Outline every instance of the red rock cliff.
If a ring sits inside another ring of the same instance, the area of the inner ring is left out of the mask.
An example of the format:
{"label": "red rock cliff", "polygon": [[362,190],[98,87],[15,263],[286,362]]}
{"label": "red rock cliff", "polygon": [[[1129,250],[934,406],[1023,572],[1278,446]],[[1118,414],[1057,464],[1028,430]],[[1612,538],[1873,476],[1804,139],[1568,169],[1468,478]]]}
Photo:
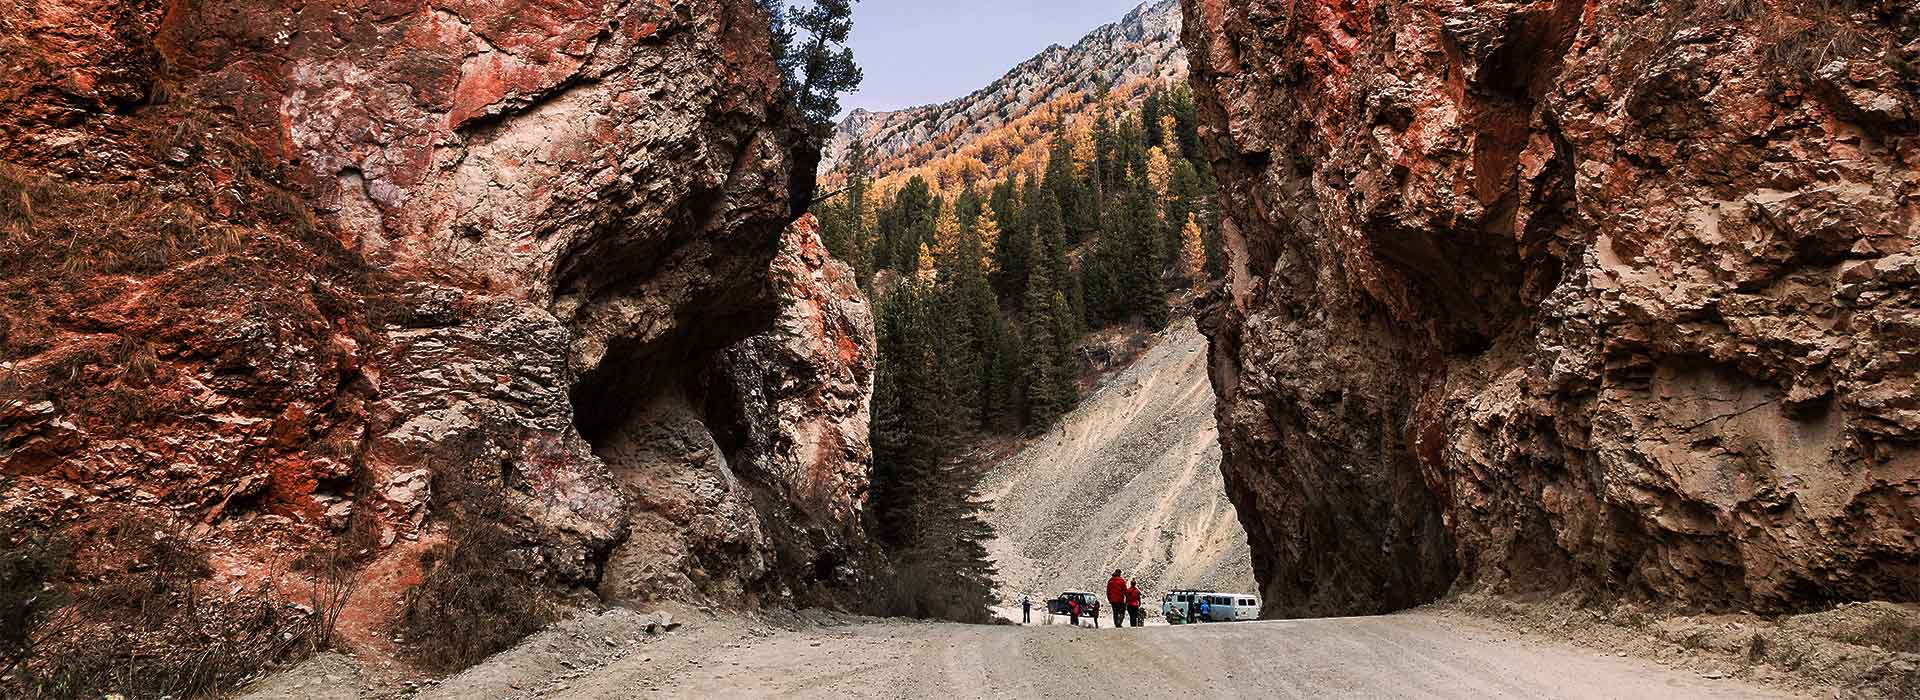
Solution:
{"label": "red rock cliff", "polygon": [[1231,291],[1209,321],[1228,487],[1248,529],[1269,615],[1369,612],[1420,604],[1458,586],[1517,592],[1583,590],[1707,608],[1781,610],[1852,598],[1920,599],[1920,398],[1914,373],[1920,368],[1920,138],[1920,9],[1910,4],[1719,1],[1470,3],[1186,0],[1186,43],[1226,203]]}
{"label": "red rock cliff", "polygon": [[[384,627],[432,542],[458,539],[473,494],[502,502],[493,512],[517,537],[509,569],[559,589],[623,576],[615,547],[642,539],[660,545],[646,560],[659,585],[621,585],[617,599],[708,596],[739,603],[798,595],[847,571],[869,452],[844,421],[863,422],[869,379],[864,303],[852,286],[832,281],[813,234],[797,229],[775,263],[794,206],[788,199],[801,125],[782,102],[761,11],[749,0],[642,2],[62,0],[0,5],[0,329],[0,510],[13,521],[60,529],[135,513],[213,564],[202,586],[223,596],[248,596],[312,547],[348,538],[366,554],[367,583],[346,626]],[[630,450],[635,427],[662,404],[681,408],[687,442]],[[778,361],[831,368],[770,386],[765,364]],[[667,476],[644,496],[620,487],[637,470]],[[819,324],[775,322],[803,302]]]}

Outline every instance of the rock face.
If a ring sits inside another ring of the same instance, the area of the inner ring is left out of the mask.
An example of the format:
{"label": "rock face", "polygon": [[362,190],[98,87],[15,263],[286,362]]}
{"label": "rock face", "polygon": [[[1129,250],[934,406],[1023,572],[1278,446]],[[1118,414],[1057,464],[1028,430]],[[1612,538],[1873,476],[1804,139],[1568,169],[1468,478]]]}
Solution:
{"label": "rock face", "polygon": [[1004,76],[972,94],[944,103],[889,112],[851,111],[836,128],[819,168],[823,174],[842,166],[854,141],[866,141],[881,174],[914,168],[941,157],[959,152],[980,138],[1074,92],[1092,94],[1102,85],[1111,87],[1142,80],[1180,80],[1186,77],[1187,60],[1180,41],[1181,15],[1178,0],[1148,0],[1114,23],[1098,27],[1070,48],[1055,45],[1008,71]]}
{"label": "rock face", "polygon": [[[868,388],[864,306],[803,228],[785,236],[801,125],[781,100],[762,10],[747,0],[660,3],[383,0],[325,4],[216,0],[60,0],[10,8],[0,19],[0,167],[0,293],[0,475],[0,512],[45,528],[137,510],[186,533],[217,565],[214,577],[256,586],[308,547],[346,539],[372,552],[370,589],[353,600],[375,628],[414,579],[426,544],[460,535],[451,525],[475,493],[499,500],[523,547],[507,565],[553,587],[597,583],[620,542],[763,520],[756,535],[731,538],[696,557],[651,562],[667,581],[724,580],[753,600],[845,574],[840,549],[856,545],[867,455],[860,433]],[[644,463],[626,438],[652,419],[713,440],[649,445]],[[684,586],[640,587],[622,580],[621,599],[688,594]],[[666,475],[659,490],[622,490],[637,469]],[[775,383],[776,366],[819,370]],[[689,404],[688,377],[713,390]]]}
{"label": "rock face", "polygon": [[1186,0],[1186,44],[1227,215],[1231,288],[1209,322],[1228,488],[1248,529],[1269,616],[1369,612],[1414,605],[1457,587],[1516,592],[1576,590],[1715,609],[1785,610],[1852,598],[1920,599],[1920,396],[1914,374],[1920,366],[1920,138],[1919,16],[1912,5],[1714,2],[1368,3]]}
{"label": "rock face", "polygon": [[772,329],[724,349],[698,374],[686,375],[597,440],[625,494],[637,505],[633,533],[612,553],[601,592],[614,600],[703,599],[728,604],[752,604],[774,600],[828,601],[860,584],[867,544],[860,524],[872,454],[867,429],[873,378],[873,319],[851,268],[829,256],[819,238],[815,219],[809,214],[787,232],[770,274],[781,311]]}

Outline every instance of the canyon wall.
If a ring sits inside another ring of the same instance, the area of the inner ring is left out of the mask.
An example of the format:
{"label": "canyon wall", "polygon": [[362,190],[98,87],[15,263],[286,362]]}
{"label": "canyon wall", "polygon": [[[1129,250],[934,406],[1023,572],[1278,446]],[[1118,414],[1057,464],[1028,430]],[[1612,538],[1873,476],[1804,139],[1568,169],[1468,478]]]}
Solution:
{"label": "canyon wall", "polygon": [[1920,254],[1920,70],[1920,7],[1895,4],[1684,0],[1503,3],[1185,0],[1185,40],[1225,209],[1230,285],[1208,320],[1228,489],[1247,528],[1269,616],[1364,613],[1411,606],[1460,588],[1525,593],[1572,591],[1707,609],[1778,611],[1865,598],[1920,600]]}
{"label": "canyon wall", "polygon": [[308,585],[297,560],[315,548],[345,543],[365,577],[342,626],[377,642],[435,546],[460,542],[475,517],[506,528],[512,551],[497,565],[552,590],[602,585],[609,599],[698,598],[741,604],[796,598],[856,577],[868,453],[863,426],[871,375],[866,305],[805,222],[788,229],[810,192],[791,192],[805,128],[784,101],[762,11],[749,0],[639,2],[60,0],[0,3],[0,295],[0,512],[13,524],[88,538],[90,522],[135,518],[209,564],[192,576],[210,607],[276,591],[301,600]]}

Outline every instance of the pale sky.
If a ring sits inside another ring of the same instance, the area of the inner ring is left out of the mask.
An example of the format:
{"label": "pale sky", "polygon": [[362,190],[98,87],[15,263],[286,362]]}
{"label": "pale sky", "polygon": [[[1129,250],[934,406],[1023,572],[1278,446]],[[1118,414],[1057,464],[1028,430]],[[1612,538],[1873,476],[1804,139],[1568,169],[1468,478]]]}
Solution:
{"label": "pale sky", "polygon": [[850,43],[866,77],[859,92],[842,98],[843,109],[891,110],[955,99],[987,85],[1009,69],[1055,43],[1069,47],[1094,28],[1115,21],[1140,4],[1140,0],[981,0],[950,2],[919,0],[861,0],[854,6],[854,28]]}

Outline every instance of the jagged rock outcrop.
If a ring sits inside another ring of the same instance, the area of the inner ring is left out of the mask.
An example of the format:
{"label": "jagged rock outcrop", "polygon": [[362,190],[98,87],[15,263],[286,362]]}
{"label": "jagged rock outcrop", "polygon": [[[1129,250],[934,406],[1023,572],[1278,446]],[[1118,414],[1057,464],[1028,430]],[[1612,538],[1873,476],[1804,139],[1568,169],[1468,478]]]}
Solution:
{"label": "jagged rock outcrop", "polygon": [[962,150],[985,135],[1012,123],[1054,101],[1074,92],[1093,94],[1102,86],[1112,87],[1143,80],[1161,81],[1184,80],[1187,70],[1186,54],[1180,42],[1181,18],[1178,0],[1148,0],[1114,23],[1096,28],[1071,47],[1052,46],[1014,68],[988,86],[950,102],[887,112],[853,110],[838,124],[819,167],[824,174],[842,166],[854,141],[864,141],[884,173],[914,168]]}
{"label": "jagged rock outcrop", "polygon": [[1920,295],[1914,252],[1919,236],[1920,8],[1892,3],[1710,2],[1308,3],[1186,0],[1186,44],[1227,215],[1231,288],[1209,322],[1228,488],[1248,529],[1269,615],[1368,612],[1419,604],[1456,586],[1518,592],[1580,590],[1704,608],[1779,611],[1852,598],[1920,599],[1920,381]]}
{"label": "jagged rock outcrop", "polygon": [[874,369],[874,319],[850,267],[827,255],[814,218],[808,214],[787,232],[770,273],[780,311],[773,328],[723,350],[700,373],[685,376],[597,443],[628,498],[637,504],[634,531],[611,555],[601,592],[614,600],[698,599],[738,605],[784,600],[830,602],[862,585],[868,549],[861,523],[872,453],[867,430]]}
{"label": "jagged rock outcrop", "polygon": [[[744,394],[727,405],[691,405],[684,419],[721,438],[727,461],[767,473],[733,501],[811,538],[771,564],[758,553],[726,548],[699,562],[703,575],[763,597],[826,578],[860,540],[850,504],[863,497],[866,452],[853,433],[868,390],[858,296],[832,275],[806,233],[781,238],[797,208],[789,199],[803,127],[783,102],[760,8],[748,0],[690,0],[675,3],[431,1],[295,3],[224,0],[64,0],[6,5],[0,12],[0,268],[0,349],[0,512],[44,528],[139,511],[218,563],[205,586],[213,598],[258,595],[264,586],[305,591],[288,563],[313,546],[351,540],[369,579],[344,623],[375,640],[433,542],[460,538],[460,513],[501,512],[519,547],[503,566],[554,588],[598,583],[611,550],[631,537],[676,535],[688,523],[656,515],[672,488],[638,500],[618,487],[631,465],[618,436],[657,407],[680,401],[689,375]],[[769,386],[768,366],[812,363],[823,373]],[[783,548],[787,530],[762,528],[759,549]],[[782,321],[782,305],[823,322]],[[706,460],[687,448],[668,470]],[[476,494],[502,507],[469,508]],[[683,594],[674,588],[622,597]]]}

